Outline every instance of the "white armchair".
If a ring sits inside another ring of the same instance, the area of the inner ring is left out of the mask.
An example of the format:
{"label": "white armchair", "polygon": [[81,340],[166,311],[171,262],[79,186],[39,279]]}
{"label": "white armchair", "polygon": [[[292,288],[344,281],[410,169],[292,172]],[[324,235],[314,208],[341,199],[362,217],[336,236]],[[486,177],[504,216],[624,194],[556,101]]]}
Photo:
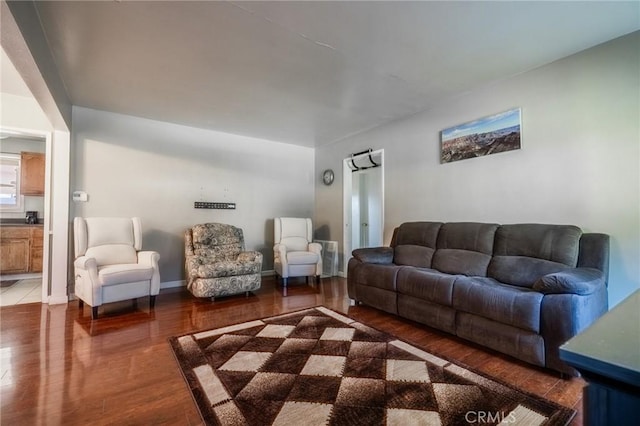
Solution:
{"label": "white armchair", "polygon": [[322,271],[322,264],[321,245],[317,243],[312,243],[312,221],[308,218],[274,218],[274,268],[277,274],[282,278],[285,288],[289,277],[310,276],[314,276],[318,281]]}
{"label": "white armchair", "polygon": [[80,309],[85,302],[92,307],[92,318],[97,318],[98,307],[105,303],[133,299],[150,295],[150,309],[155,306],[155,297],[160,291],[159,254],[154,251],[142,251],[142,236],[140,218],[109,218],[103,217],[87,218],[75,217],[74,221],[75,265],[75,294],[78,298]]}

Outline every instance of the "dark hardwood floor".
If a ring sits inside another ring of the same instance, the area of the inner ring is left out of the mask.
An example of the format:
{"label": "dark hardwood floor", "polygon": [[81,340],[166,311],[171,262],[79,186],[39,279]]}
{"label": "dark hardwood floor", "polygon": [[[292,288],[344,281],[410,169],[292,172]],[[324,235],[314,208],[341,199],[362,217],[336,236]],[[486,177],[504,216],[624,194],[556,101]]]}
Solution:
{"label": "dark hardwood floor", "polygon": [[585,381],[578,379],[562,380],[558,374],[531,366],[451,336],[365,306],[349,306],[346,290],[346,280],[341,278],[322,279],[319,284],[306,285],[304,280],[292,279],[286,295],[273,277],[264,277],[262,288],[248,297],[237,296],[211,301],[195,299],[186,289],[164,289],[157,298],[155,310],[149,312],[148,299],[140,299],[136,308],[131,301],[109,304],[99,308],[99,319],[92,321],[90,308],[79,309],[76,300],[65,305],[26,304],[0,308],[0,404],[0,424],[5,425],[34,425],[117,424],[190,425],[201,424],[200,418],[168,345],[168,337],[320,305],[345,313],[355,319],[392,334],[413,344],[530,392],[579,411],[571,424],[582,425],[582,389]]}

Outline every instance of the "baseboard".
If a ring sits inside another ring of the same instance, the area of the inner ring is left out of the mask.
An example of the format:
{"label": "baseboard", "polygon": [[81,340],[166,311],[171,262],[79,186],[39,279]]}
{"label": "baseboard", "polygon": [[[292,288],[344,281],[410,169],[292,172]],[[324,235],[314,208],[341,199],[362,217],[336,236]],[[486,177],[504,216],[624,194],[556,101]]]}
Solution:
{"label": "baseboard", "polygon": [[2,275],[0,278],[1,281],[10,280],[22,280],[31,279],[42,278],[42,273],[26,273],[24,274]]}
{"label": "baseboard", "polygon": [[49,296],[47,302],[42,302],[44,303],[48,303],[49,305],[62,304],[67,304],[70,300],[69,296],[64,295],[66,296]]}
{"label": "baseboard", "polygon": [[186,286],[186,282],[183,280],[176,280],[178,281],[173,281],[161,282],[160,285],[160,289],[176,288]]}

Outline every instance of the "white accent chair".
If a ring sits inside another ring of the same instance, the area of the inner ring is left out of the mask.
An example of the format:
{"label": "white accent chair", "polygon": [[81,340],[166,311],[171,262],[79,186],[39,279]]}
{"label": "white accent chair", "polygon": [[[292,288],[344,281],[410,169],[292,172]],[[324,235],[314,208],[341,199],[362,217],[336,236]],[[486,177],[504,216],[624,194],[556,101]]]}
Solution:
{"label": "white accent chair", "polygon": [[160,291],[159,254],[154,251],[142,251],[142,234],[140,218],[113,218],[101,217],[87,218],[75,217],[74,221],[75,265],[75,294],[78,298],[80,309],[86,303],[92,307],[92,319],[97,318],[98,307],[105,303],[134,299],[150,295],[150,309],[154,308],[156,296]]}
{"label": "white accent chair", "polygon": [[313,230],[311,218],[293,218],[283,217],[274,219],[274,267],[276,274],[282,278],[285,288],[288,282],[288,277],[295,277],[306,276],[304,277],[314,276],[318,281],[322,271],[322,267],[321,244],[311,242]]}

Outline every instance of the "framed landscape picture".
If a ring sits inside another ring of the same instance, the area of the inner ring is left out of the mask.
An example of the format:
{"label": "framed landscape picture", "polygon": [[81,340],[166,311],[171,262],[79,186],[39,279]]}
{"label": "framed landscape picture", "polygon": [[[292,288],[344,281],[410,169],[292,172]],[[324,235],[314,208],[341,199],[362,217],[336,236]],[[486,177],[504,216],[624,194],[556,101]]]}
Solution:
{"label": "framed landscape picture", "polygon": [[441,163],[445,163],[519,149],[521,148],[521,108],[517,108],[445,129],[441,131]]}

